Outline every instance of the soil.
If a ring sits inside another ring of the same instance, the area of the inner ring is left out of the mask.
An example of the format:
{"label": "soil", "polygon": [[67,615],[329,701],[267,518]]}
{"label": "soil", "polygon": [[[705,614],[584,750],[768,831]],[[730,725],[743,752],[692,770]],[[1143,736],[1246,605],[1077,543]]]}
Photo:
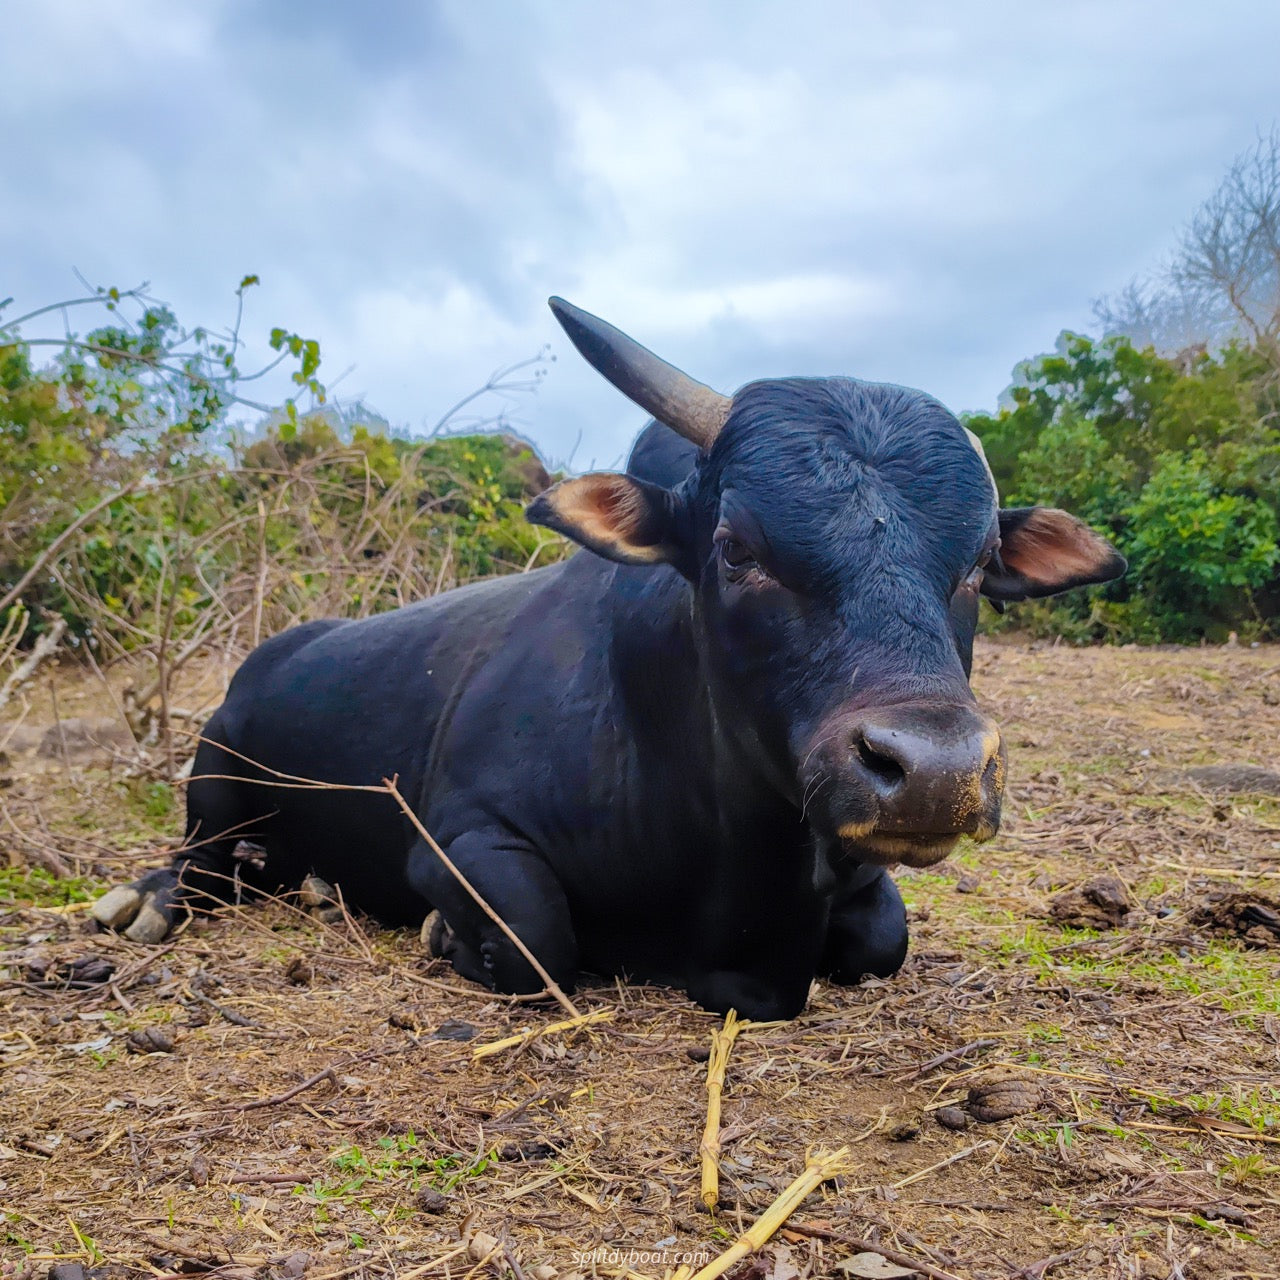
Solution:
{"label": "soil", "polygon": [[[884,1274],[1193,1280],[1280,1276],[1280,803],[1238,766],[1280,771],[1280,649],[1098,650],[986,643],[979,647],[973,685],[1004,726],[1011,773],[1002,834],[930,871],[898,875],[913,916],[912,955],[900,976],[845,989],[819,982],[801,1019],[743,1030],[732,1047],[725,1080],[720,1208],[701,1211],[698,1179],[712,1017],[672,990],[608,982],[579,991],[577,1006],[612,1016],[477,1057],[477,1047],[565,1020],[560,1008],[492,996],[427,958],[416,932],[389,932],[343,913],[322,921],[292,902],[230,908],[151,948],[94,929],[84,909],[93,893],[163,861],[180,828],[180,802],[166,778],[182,757],[83,727],[117,719],[125,674],[54,670],[8,709],[0,815],[0,1229],[0,1276],[145,1276],[208,1272],[237,1277],[552,1277],[552,1273],[656,1276],[718,1256],[804,1168],[806,1154],[849,1146],[845,1172],[809,1195],[763,1252],[731,1273],[741,1279]],[[215,700],[230,667],[221,654],[180,697],[193,712]],[[74,743],[48,730],[76,718]]]}

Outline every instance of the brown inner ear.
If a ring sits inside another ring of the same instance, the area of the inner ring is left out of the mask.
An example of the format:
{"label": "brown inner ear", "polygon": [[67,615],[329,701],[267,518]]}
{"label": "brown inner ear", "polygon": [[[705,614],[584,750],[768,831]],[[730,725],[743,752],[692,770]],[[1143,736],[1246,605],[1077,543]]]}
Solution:
{"label": "brown inner ear", "polygon": [[1064,511],[1042,507],[1032,512],[1010,540],[1000,548],[1000,556],[1008,568],[1031,582],[1047,584],[1071,578],[1087,578],[1096,574],[1102,561],[1112,554],[1111,549],[1085,525]]}
{"label": "brown inner ear", "polygon": [[610,475],[589,475],[580,478],[572,490],[572,505],[567,513],[589,538],[603,542],[633,543],[639,535],[646,509],[642,494],[623,477]]}

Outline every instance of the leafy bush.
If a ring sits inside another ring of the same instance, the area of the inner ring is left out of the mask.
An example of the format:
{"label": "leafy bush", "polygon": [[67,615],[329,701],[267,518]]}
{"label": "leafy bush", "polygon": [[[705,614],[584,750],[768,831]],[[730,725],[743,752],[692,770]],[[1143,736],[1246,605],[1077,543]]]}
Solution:
{"label": "leafy bush", "polygon": [[[481,575],[523,570],[563,555],[563,542],[524,521],[523,505],[551,480],[529,446],[507,434],[405,440],[324,407],[317,344],[281,329],[272,332],[272,345],[297,364],[293,380],[312,395],[310,412],[287,403],[253,439],[216,443],[232,406],[267,411],[240,398],[239,336],[182,330],[168,309],[141,295],[106,291],[83,301],[108,307],[113,324],[57,343],[53,361],[38,367],[16,320],[0,332],[0,612],[20,601],[43,623],[61,617],[71,637],[99,661],[131,656],[149,662],[152,674],[132,694],[139,725],[167,713],[167,690],[180,667],[208,644],[243,650],[287,625],[321,616],[360,616],[418,599]],[[520,387],[498,375],[486,388],[507,391]],[[135,319],[121,317],[126,303],[135,303]],[[27,630],[28,642],[42,629],[39,620]]]}
{"label": "leafy bush", "polygon": [[1079,640],[1181,641],[1224,638],[1231,629],[1253,638],[1276,635],[1280,597],[1280,368],[1261,351],[1235,342],[1216,354],[1200,349],[1171,358],[1134,348],[1126,338],[1095,339],[1065,332],[1055,352],[1020,365],[1006,406],[994,415],[970,415],[966,422],[982,439],[1006,504],[1054,504],[1070,509],[1117,542],[1132,564],[1127,577],[1105,587],[1010,612],[1002,626],[1026,625]]}

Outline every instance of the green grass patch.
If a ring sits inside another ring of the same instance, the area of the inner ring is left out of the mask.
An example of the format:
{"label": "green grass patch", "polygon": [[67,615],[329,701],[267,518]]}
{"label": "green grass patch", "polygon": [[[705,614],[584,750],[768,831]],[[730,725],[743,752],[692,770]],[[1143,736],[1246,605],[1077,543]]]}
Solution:
{"label": "green grass patch", "polygon": [[1248,950],[1228,940],[1213,939],[1203,952],[1185,955],[1153,938],[1150,951],[1115,955],[1093,950],[1100,937],[1096,930],[1053,927],[1029,922],[1015,933],[1002,936],[989,947],[991,959],[1003,965],[1030,968],[1049,978],[1085,983],[1113,992],[1135,985],[1155,985],[1171,994],[1205,998],[1225,1010],[1261,1014],[1280,1013],[1280,987],[1275,960],[1264,952]]}
{"label": "green grass patch", "polygon": [[30,906],[41,907],[55,907],[90,901],[99,890],[95,883],[84,877],[58,878],[42,868],[28,867],[0,868],[0,907]]}
{"label": "green grass patch", "polygon": [[381,1184],[398,1183],[411,1192],[427,1186],[446,1194],[463,1183],[484,1176],[497,1160],[496,1150],[474,1153],[453,1152],[442,1155],[430,1155],[426,1142],[411,1131],[405,1134],[379,1138],[371,1148],[352,1144],[335,1152],[329,1159],[339,1177],[317,1181],[297,1192],[311,1198],[318,1206],[317,1216],[327,1222],[326,1206],[335,1201],[346,1202],[373,1214],[374,1207],[367,1193]]}

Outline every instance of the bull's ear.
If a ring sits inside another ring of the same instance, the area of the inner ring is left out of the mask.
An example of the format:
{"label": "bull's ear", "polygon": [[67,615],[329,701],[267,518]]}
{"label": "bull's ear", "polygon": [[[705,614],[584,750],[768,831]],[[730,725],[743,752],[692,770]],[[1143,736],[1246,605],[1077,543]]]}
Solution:
{"label": "bull's ear", "polygon": [[588,474],[562,481],[534,499],[525,510],[529,521],[558,531],[588,549],[616,562],[631,564],[673,562],[677,559],[678,502],[672,491],[620,473],[605,472]]}
{"label": "bull's ear", "polygon": [[996,601],[1014,601],[1051,595],[1074,587],[1103,582],[1119,577],[1127,567],[1126,561],[1113,546],[1078,519],[1064,511],[1052,508],[1034,507],[999,510],[1000,550],[987,567],[981,593]]}

